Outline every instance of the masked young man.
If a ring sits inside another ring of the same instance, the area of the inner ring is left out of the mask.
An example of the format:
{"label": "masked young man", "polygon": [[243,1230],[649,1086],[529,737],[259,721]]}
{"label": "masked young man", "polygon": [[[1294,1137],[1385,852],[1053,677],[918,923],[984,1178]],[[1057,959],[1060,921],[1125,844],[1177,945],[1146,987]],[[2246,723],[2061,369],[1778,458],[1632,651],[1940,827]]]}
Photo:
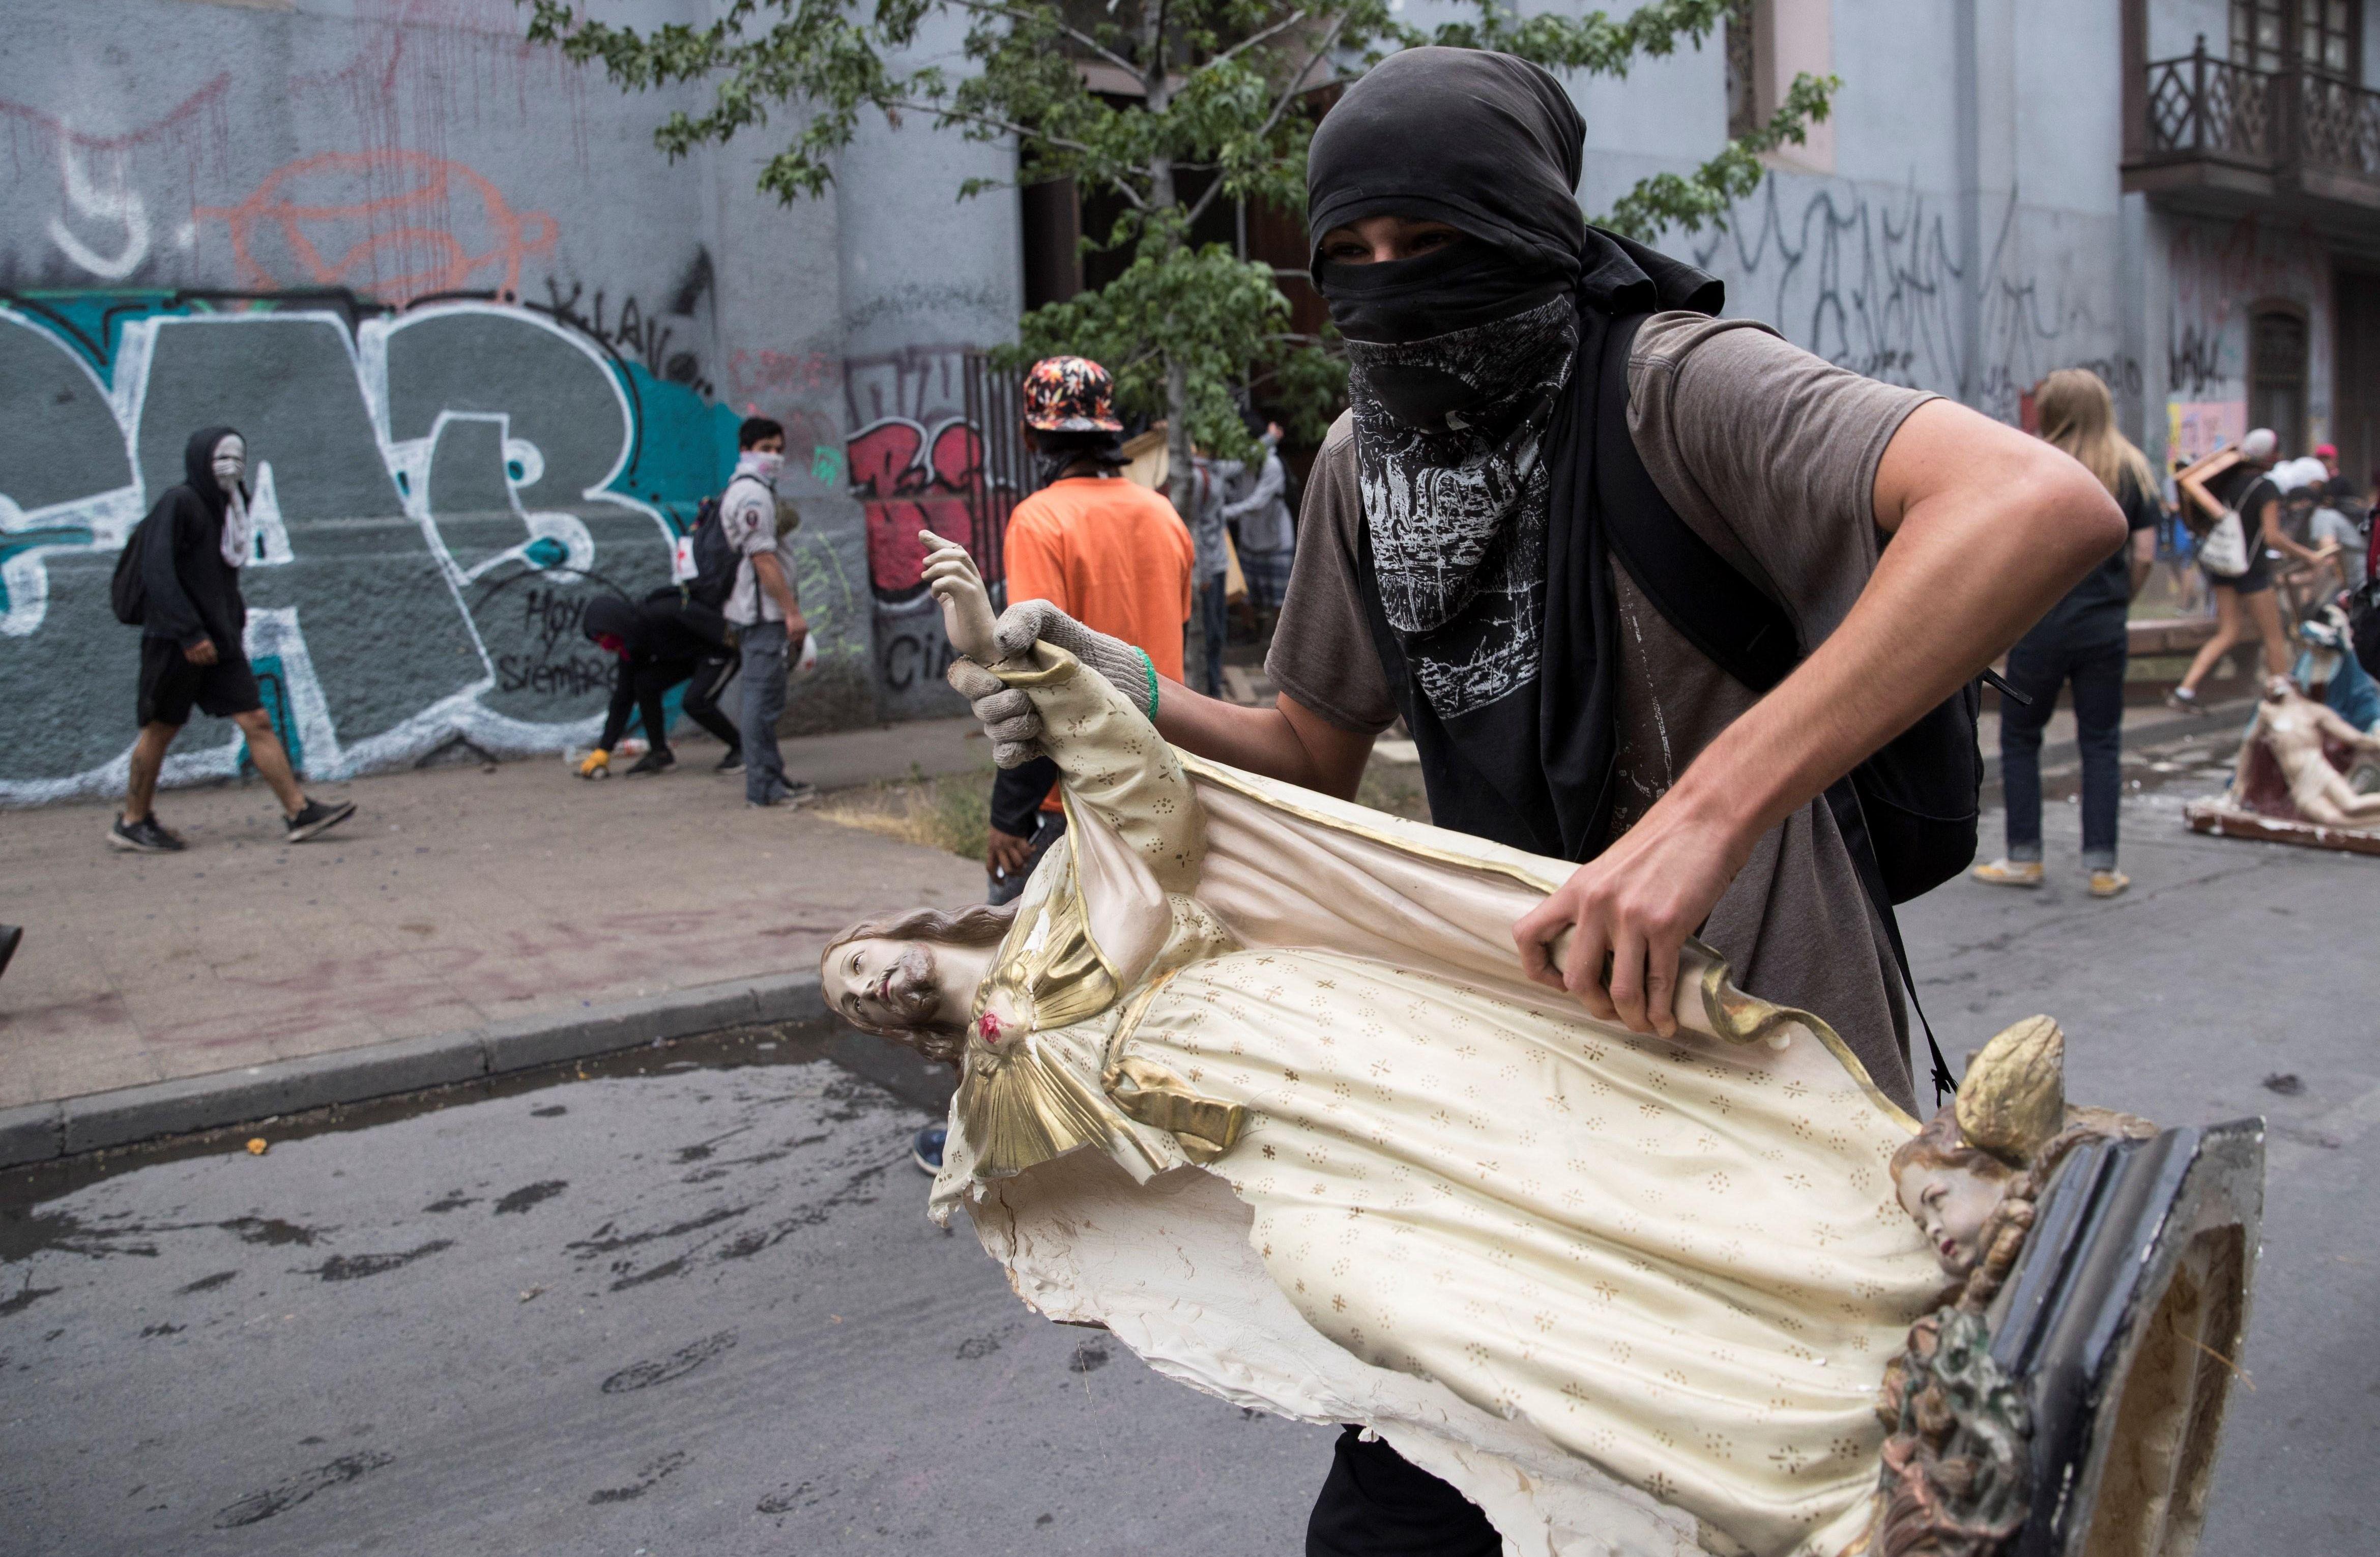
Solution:
{"label": "masked young man", "polygon": [[111,846],[129,853],[179,852],[187,843],[154,818],[152,801],[166,751],[194,710],[235,723],[247,741],[249,757],[283,807],[286,839],[305,843],[346,819],[356,809],[352,801],[327,804],[306,797],[268,717],[244,649],[246,609],[239,585],[240,570],[254,557],[257,537],[244,480],[247,448],[241,434],[228,427],[212,427],[194,433],[185,448],[185,480],[163,493],[140,532],[142,581],[146,602],[138,696],[139,734],[131,752],[126,802],[108,836]]}
{"label": "masked young man", "polygon": [[751,417],[739,425],[739,461],[719,507],[724,539],[743,557],[723,615],[739,629],[742,663],[741,743],[747,805],[762,807],[806,803],[815,794],[808,782],[787,779],[775,727],[784,707],[789,664],[808,632],[794,587],[791,508],[779,503],[775,488],[783,465],[785,442],[783,425],[768,418]]}
{"label": "masked young man", "polygon": [[[2123,518],[2103,487],[2067,455],[1948,401],[1865,379],[1795,349],[1756,322],[1713,319],[1720,289],[1710,277],[1585,224],[1576,201],[1585,126],[1559,81],[1510,55],[1426,47],[1394,55],[1349,90],[1318,128],[1307,163],[1314,276],[1349,345],[1352,407],[1321,449],[1305,500],[1302,538],[1267,668],[1281,693],[1274,709],[1243,709],[1149,680],[1138,659],[1059,621],[1037,628],[1147,705],[1168,740],[1196,754],[1338,796],[1352,796],[1377,735],[1402,712],[1413,728],[1437,824],[1583,864],[1512,930],[1531,974],[1635,1031],[1670,1033],[1682,943],[1698,931],[1755,994],[1824,1016],[1887,1095],[1915,1109],[1889,943],[1823,792],[1970,679],[2125,537]],[[1659,500],[1723,566],[1790,616],[1807,657],[1764,696],[1737,682],[1672,625],[1607,547],[1606,505]],[[1497,1553],[1500,1543],[1482,1514],[1442,1482],[1346,1434],[1308,1530],[1310,1553]],[[1607,383],[1625,396],[1625,431],[1652,497],[1597,455],[1597,395]],[[1025,738],[1033,721],[995,694],[978,704],[998,738]],[[1559,967],[1545,950],[1567,931],[1572,942]]]}

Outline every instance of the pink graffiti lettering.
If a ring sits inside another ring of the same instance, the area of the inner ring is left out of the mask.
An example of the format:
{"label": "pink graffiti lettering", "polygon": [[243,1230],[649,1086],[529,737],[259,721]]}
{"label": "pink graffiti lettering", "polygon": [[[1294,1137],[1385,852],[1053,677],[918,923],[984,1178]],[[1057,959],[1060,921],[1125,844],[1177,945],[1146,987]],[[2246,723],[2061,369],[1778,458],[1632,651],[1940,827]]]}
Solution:
{"label": "pink graffiti lettering", "polygon": [[[879,597],[890,602],[913,598],[922,587],[923,547],[916,536],[921,528],[955,539],[971,538],[971,498],[982,479],[980,441],[975,430],[954,418],[931,431],[906,418],[887,418],[855,433],[846,444],[853,494],[860,499],[867,518],[870,582]],[[990,579],[999,577],[995,559],[979,543],[976,548]]]}

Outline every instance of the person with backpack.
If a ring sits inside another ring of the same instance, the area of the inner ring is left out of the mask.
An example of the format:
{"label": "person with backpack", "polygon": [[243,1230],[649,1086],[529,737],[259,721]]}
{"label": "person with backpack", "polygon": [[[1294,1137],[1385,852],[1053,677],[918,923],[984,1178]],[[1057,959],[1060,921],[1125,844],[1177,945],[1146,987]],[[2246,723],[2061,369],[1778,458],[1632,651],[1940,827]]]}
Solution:
{"label": "person with backpack", "polygon": [[243,437],[230,427],[210,427],[192,434],[185,448],[184,482],[168,489],[128,541],[111,590],[118,619],[143,627],[137,702],[139,734],[130,752],[126,801],[107,837],[111,846],[128,853],[180,852],[187,842],[154,817],[152,799],[167,750],[194,710],[233,722],[246,739],[249,758],[282,806],[288,842],[308,842],[354,814],[353,802],[320,802],[305,796],[262,705],[259,687],[244,651],[246,610],[239,585],[239,572],[257,554],[258,538],[244,480],[247,449]]}
{"label": "person with backpack", "polygon": [[[1351,408],[1327,437],[1307,485],[1296,558],[1267,664],[1276,706],[1242,709],[1151,675],[1140,657],[1034,602],[1012,607],[1002,638],[1038,636],[1096,668],[1186,751],[1326,793],[1352,797],[1377,736],[1402,714],[1413,733],[1437,824],[1582,864],[1512,931],[1534,977],[1638,1033],[1673,1034],[1682,944],[1698,935],[1754,993],[1825,1017],[1881,1099],[1915,1113],[1889,904],[1970,864],[1975,816],[1974,677],[2125,537],[2124,519],[2106,489],[2067,454],[1937,395],[1877,383],[1799,350],[1756,321],[1716,318],[1720,285],[1689,266],[1586,225],[1576,202],[1585,127],[1561,84],[1536,66],[1487,52],[1424,46],[1395,54],[1350,88],[1318,126],[1307,160],[1313,275],[1349,348]],[[1501,1542],[1477,1508],[1386,1445],[1344,1433],[1308,1529],[1308,1553],[1496,1554]],[[1034,723],[1008,691],[977,700],[997,746],[1023,756]]]}
{"label": "person with backpack", "polygon": [[[2166,696],[2168,706],[2197,715],[2208,712],[2196,688],[2229,651],[2253,629],[2262,643],[2267,675],[2285,675],[2290,663],[2285,631],[2276,596],[2269,551],[2280,541],[2281,493],[2270,474],[2280,454],[2277,436],[2271,429],[2253,429],[2235,446],[2181,470],[2176,479],[2185,519],[2202,537],[2199,564],[2216,602],[2217,631],[2199,651],[2180,683]],[[2228,521],[2242,532],[2244,561],[2235,569],[2206,544]]]}
{"label": "person with backpack", "polygon": [[783,464],[785,442],[781,423],[757,415],[740,423],[738,465],[719,505],[719,533],[739,560],[723,610],[726,621],[736,627],[742,661],[741,744],[747,806],[805,805],[816,794],[809,782],[787,779],[775,726],[783,711],[791,658],[798,655],[808,630],[795,594],[793,533],[799,517],[774,490]]}
{"label": "person with backpack", "polygon": [[1999,729],[2006,818],[2006,852],[2001,858],[1974,868],[1975,879],[1994,884],[2037,888],[2044,881],[2039,748],[2061,686],[2070,684],[2082,767],[2081,860],[2091,896],[2109,899],[2127,890],[2131,879],[2118,869],[2121,731],[2128,663],[2128,606],[2148,577],[2164,513],[2146,458],[2114,425],[2112,400],[2105,382],[2088,369],[2054,371],[2035,394],[2041,438],[2072,456],[2100,480],[2123,510],[2131,538],[2130,547],[2114,552],[2049,611],[2008,653],[2008,679],[2019,695],[2002,699]]}
{"label": "person with backpack", "polygon": [[633,603],[617,594],[602,593],[589,602],[581,627],[589,640],[617,659],[612,697],[599,743],[578,765],[583,778],[608,777],[611,755],[625,734],[632,710],[642,724],[650,748],[626,772],[632,777],[665,772],[676,760],[668,741],[663,699],[670,688],[686,684],[682,706],[687,716],[727,746],[717,771],[733,772],[742,767],[741,737],[736,725],[719,711],[718,695],[737,665],[736,650],[727,642],[726,625],[718,613],[669,585]]}

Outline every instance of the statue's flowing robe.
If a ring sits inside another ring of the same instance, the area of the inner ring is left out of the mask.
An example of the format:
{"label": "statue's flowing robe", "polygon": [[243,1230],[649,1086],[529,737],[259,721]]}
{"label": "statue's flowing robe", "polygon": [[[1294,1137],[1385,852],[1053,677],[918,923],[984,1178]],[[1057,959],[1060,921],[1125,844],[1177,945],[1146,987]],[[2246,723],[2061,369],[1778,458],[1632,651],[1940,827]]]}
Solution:
{"label": "statue's flowing robe", "polygon": [[1691,955],[1675,1041],[1633,1036],[1524,978],[1509,927],[1571,868],[1179,755],[1101,678],[1048,645],[1002,677],[1034,698],[1064,779],[1070,833],[1038,869],[978,1001],[932,1210],[942,1220],[961,1203],[1026,1301],[1052,1319],[1102,1324],[1160,1371],[1232,1402],[1318,1423],[1360,1423],[1478,1503],[1520,1554],[1840,1553],[1863,1528],[1878,1471],[1875,1392],[1909,1324],[1941,1296],[1942,1275],[1894,1195],[1886,1162],[1914,1130],[1823,1022],[1732,991],[1715,958]]}

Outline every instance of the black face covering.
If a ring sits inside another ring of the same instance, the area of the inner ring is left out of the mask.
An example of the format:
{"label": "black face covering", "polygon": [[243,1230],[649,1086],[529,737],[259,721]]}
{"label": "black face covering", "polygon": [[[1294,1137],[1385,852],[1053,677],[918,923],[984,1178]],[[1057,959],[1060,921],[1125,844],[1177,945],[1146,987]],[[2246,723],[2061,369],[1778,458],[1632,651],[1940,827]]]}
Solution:
{"label": "black face covering", "polygon": [[[1419,746],[1435,819],[1532,851],[1582,859],[1602,845],[1608,809],[1616,615],[1594,493],[1595,388],[1610,320],[1665,307],[1717,310],[1718,284],[1701,273],[1585,225],[1575,200],[1585,127],[1559,81],[1518,58],[1475,51],[1425,47],[1394,55],[1356,84],[1322,121],[1309,153],[1309,229],[1318,244],[1312,273],[1347,344],[1364,518],[1362,565],[1378,600],[1373,629]],[[1411,260],[1354,265],[1321,259],[1318,243],[1334,229],[1381,214],[1445,223],[1464,237]]]}

